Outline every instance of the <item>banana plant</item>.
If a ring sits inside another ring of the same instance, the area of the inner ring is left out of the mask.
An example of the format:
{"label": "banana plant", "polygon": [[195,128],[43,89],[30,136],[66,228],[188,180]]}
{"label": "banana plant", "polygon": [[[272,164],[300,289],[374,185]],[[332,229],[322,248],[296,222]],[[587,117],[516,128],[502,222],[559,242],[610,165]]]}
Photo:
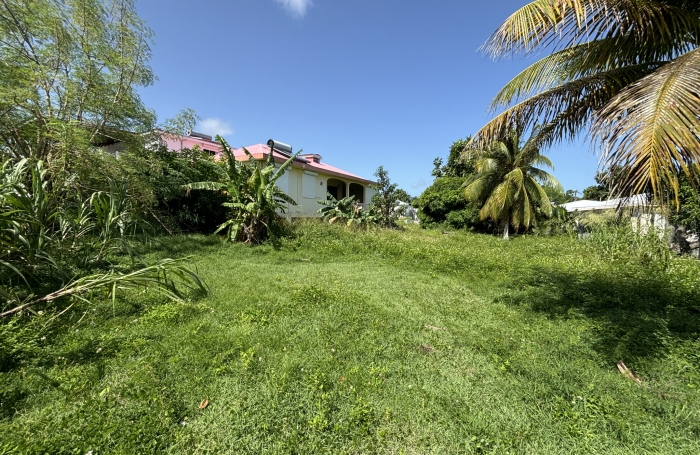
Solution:
{"label": "banana plant", "polygon": [[221,145],[226,159],[225,168],[221,172],[221,181],[217,182],[212,181],[191,183],[184,186],[187,191],[196,190],[222,191],[230,197],[230,201],[223,204],[231,210],[231,218],[220,225],[215,233],[227,230],[227,240],[233,242],[237,241],[249,244],[258,244],[268,239],[275,240],[281,236],[283,229],[283,220],[281,216],[286,210],[286,204],[297,205],[293,199],[276,186],[276,182],[285,173],[299,153],[293,155],[277,169],[272,152],[264,163],[257,161],[247,149],[243,149],[248,158],[248,162],[240,162],[236,160],[229,145],[222,137],[217,135],[215,139]]}
{"label": "banana plant", "polygon": [[364,210],[361,204],[355,200],[355,196],[349,196],[338,200],[329,193],[327,200],[319,200],[318,203],[324,206],[316,212],[324,217],[323,218],[331,224],[340,220],[345,222],[347,226],[364,226],[379,223],[382,218],[373,206],[368,210]]}

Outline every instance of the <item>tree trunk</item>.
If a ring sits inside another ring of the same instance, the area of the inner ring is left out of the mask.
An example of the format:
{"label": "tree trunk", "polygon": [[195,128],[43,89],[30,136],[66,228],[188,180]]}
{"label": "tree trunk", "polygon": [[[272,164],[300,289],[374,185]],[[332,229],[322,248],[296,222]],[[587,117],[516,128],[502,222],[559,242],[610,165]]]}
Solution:
{"label": "tree trunk", "polygon": [[504,240],[508,240],[509,238],[509,221],[506,221],[504,226],[503,237]]}

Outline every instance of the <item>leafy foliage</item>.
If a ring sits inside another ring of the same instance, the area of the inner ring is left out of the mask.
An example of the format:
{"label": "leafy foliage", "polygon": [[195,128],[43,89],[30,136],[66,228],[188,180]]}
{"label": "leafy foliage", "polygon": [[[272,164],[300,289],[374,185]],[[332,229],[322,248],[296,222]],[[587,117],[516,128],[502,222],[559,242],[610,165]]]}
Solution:
{"label": "leafy foliage", "polygon": [[226,158],[226,169],[220,171],[221,181],[207,181],[191,183],[184,186],[187,190],[196,190],[225,191],[230,200],[222,205],[230,209],[230,218],[219,226],[217,232],[227,229],[227,239],[232,242],[237,241],[249,244],[259,244],[268,239],[275,241],[282,236],[284,228],[284,221],[280,215],[286,211],[286,203],[296,205],[294,200],[276,186],[276,182],[286,171],[300,152],[290,157],[278,169],[275,164],[274,155],[270,153],[265,164],[256,161],[247,149],[243,149],[249,159],[248,163],[237,161],[229,145],[222,137],[217,135],[216,139],[222,147]]}
{"label": "leafy foliage", "polygon": [[[0,249],[0,296],[4,301],[0,317],[6,317],[39,304],[47,305],[68,297],[84,299],[86,295],[102,290],[116,297],[117,291],[127,288],[150,286],[172,298],[182,299],[181,286],[206,293],[205,287],[197,275],[180,262],[168,259],[151,266],[142,263],[143,267],[125,272],[118,270],[105,260],[110,255],[127,253],[134,259],[140,259],[130,242],[147,232],[131,210],[126,186],[110,181],[110,192],[96,192],[87,200],[77,199],[72,205],[60,204],[49,190],[50,180],[41,160],[31,166],[26,159],[12,165],[9,161],[4,163],[0,175]],[[104,273],[93,273],[104,268]]]}
{"label": "leafy foliage", "polygon": [[563,188],[554,186],[546,185],[542,186],[549,198],[551,202],[559,205],[562,204],[573,201],[574,199],[573,190],[564,191]]}
{"label": "leafy foliage", "polygon": [[467,179],[460,177],[439,177],[414,202],[414,206],[418,209],[418,215],[422,228],[435,228],[444,225],[456,229],[467,229],[492,230],[489,222],[482,222],[478,217],[479,208],[469,203],[464,194],[464,186]]}
{"label": "leafy foliage", "polygon": [[410,202],[399,198],[413,199],[403,189],[399,189],[397,184],[391,182],[387,171],[383,166],[379,166],[374,174],[377,179],[377,183],[370,186],[377,191],[372,198],[371,204],[377,211],[380,217],[382,226],[387,227],[395,227],[397,219],[403,214],[400,210],[396,211],[397,201]]}
{"label": "leafy foliage", "polygon": [[468,137],[465,139],[459,139],[452,144],[448,155],[447,163],[443,165],[443,160],[439,157],[434,160],[434,168],[431,174],[434,178],[447,177],[460,177],[464,178],[472,175],[475,171],[475,159],[464,153],[472,137]]}
{"label": "leafy foliage", "polygon": [[476,164],[477,172],[465,189],[466,198],[480,205],[479,217],[483,220],[490,218],[498,225],[503,227],[504,239],[508,238],[511,224],[516,230],[522,228],[526,230],[537,223],[537,217],[551,216],[552,208],[549,198],[540,183],[561,189],[559,182],[552,175],[534,166],[543,165],[553,168],[552,163],[547,157],[540,155],[537,144],[532,138],[522,145],[519,133],[513,130],[506,141],[493,143],[484,151],[469,151],[479,158]]}
{"label": "leafy foliage", "polygon": [[670,220],[673,225],[678,226],[684,226],[689,230],[696,233],[700,233],[700,194],[697,186],[692,185],[685,175],[679,179],[679,199],[680,205],[678,211],[671,213]]}
{"label": "leafy foliage", "polygon": [[327,200],[320,200],[318,201],[323,207],[316,212],[323,215],[323,219],[327,221],[331,224],[337,221],[342,221],[348,226],[366,226],[380,223],[381,219],[374,206],[367,210],[364,210],[362,204],[355,200],[355,196],[349,196],[339,200],[335,199],[329,192]]}
{"label": "leafy foliage", "polygon": [[65,1],[43,0],[7,0],[0,3],[0,62],[0,78],[3,82],[0,92],[0,142],[14,160],[28,157],[44,160],[47,166],[59,168],[64,160],[77,149],[84,149],[90,144],[100,143],[125,135],[124,131],[149,131],[154,124],[155,115],[143,105],[137,91],[137,86],[149,86],[155,79],[148,64],[152,32],[138,16],[131,0],[69,0]]}
{"label": "leafy foliage", "polygon": [[[583,194],[583,199],[601,201],[610,199],[615,194],[619,193],[619,189],[624,185],[630,170],[616,165],[614,165],[603,171],[596,173],[595,177],[596,185],[584,189]],[[641,193],[650,193],[652,188],[644,187]]]}
{"label": "leafy foliage", "polygon": [[221,163],[217,163],[208,153],[196,147],[191,150],[187,149],[176,152],[161,148],[148,154],[148,158],[155,161],[147,173],[137,172],[144,179],[148,179],[148,185],[153,188],[153,195],[155,199],[152,216],[157,216],[156,224],[160,220],[169,230],[175,233],[212,233],[222,223],[226,221],[229,211],[223,204],[227,201],[228,197],[220,192],[208,191],[184,191],[183,186],[191,182],[217,180],[221,179]]}
{"label": "leafy foliage", "polygon": [[678,199],[680,173],[697,174],[692,164],[700,161],[697,132],[700,128],[700,100],[696,88],[700,73],[700,51],[697,38],[700,34],[700,3],[681,0],[536,0],[522,7],[506,20],[485,45],[486,53],[499,56],[548,50],[553,52],[527,68],[507,84],[491,103],[494,110],[505,109],[477,133],[476,140],[483,144],[502,139],[509,129],[544,125],[533,140],[543,146],[574,137],[588,128],[604,151],[603,162],[606,167],[619,166],[628,170],[622,185],[614,189],[617,195],[642,194],[648,187],[659,200]]}

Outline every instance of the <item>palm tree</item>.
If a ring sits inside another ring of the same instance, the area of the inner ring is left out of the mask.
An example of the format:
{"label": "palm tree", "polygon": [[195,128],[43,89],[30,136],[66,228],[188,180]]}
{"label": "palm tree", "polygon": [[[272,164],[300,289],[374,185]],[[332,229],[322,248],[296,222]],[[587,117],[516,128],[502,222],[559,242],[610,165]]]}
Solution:
{"label": "palm tree", "polygon": [[602,166],[616,165],[629,170],[615,193],[636,194],[649,187],[657,197],[663,198],[665,193],[678,202],[678,176],[684,173],[690,177],[698,177],[694,164],[700,163],[700,5],[697,0],[535,0],[520,9],[507,19],[485,44],[483,50],[494,57],[546,50],[550,54],[528,67],[507,84],[493,100],[492,109],[502,112],[480,130],[475,137],[476,143],[487,144],[502,137],[508,129],[545,125],[534,140],[543,147],[562,140],[572,139],[580,132],[589,130],[594,144],[602,147]]}
{"label": "palm tree", "polygon": [[541,184],[549,185],[559,191],[563,191],[560,183],[549,173],[536,167],[543,165],[554,169],[550,159],[540,154],[536,142],[531,138],[522,146],[519,133],[512,131],[505,140],[492,143],[483,151],[467,151],[466,153],[476,154],[476,173],[465,189],[465,196],[472,202],[483,204],[479,214],[482,220],[490,218],[503,227],[503,238],[508,239],[511,226],[517,230],[521,228],[527,229],[536,224],[538,214],[548,216],[552,215],[552,204]]}

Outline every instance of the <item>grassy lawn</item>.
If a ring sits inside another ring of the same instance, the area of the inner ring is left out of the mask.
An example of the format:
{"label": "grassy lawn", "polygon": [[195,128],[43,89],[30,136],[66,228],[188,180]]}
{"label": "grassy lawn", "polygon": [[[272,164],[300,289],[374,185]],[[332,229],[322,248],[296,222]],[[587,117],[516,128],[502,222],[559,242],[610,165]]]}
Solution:
{"label": "grassy lawn", "polygon": [[[151,294],[131,295],[92,307],[76,307],[52,325],[39,317],[25,329],[3,328],[3,364],[0,370],[0,453],[72,454],[155,453],[190,454],[328,453],[333,454],[563,453],[700,454],[700,262],[673,258],[668,273],[602,252],[574,239],[525,237],[505,242],[490,236],[411,229],[399,232],[353,233],[341,229],[309,223],[279,249],[221,244],[217,238],[187,237],[164,239],[150,257],[190,255],[212,290],[209,296],[186,304],[173,304]],[[616,369],[620,359],[643,381],[640,385]]]}

